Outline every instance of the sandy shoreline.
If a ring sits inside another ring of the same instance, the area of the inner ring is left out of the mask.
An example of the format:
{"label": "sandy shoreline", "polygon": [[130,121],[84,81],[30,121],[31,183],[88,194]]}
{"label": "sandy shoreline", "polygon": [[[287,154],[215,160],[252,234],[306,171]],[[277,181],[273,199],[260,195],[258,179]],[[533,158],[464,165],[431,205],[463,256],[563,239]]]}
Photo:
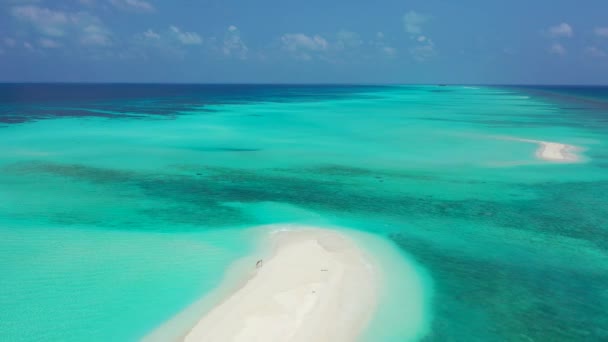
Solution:
{"label": "sandy shoreline", "polygon": [[[270,236],[271,254],[264,258],[261,266],[256,268],[255,261],[250,266],[253,272],[242,286],[225,295],[223,299],[204,314],[188,332],[175,340],[192,342],[265,341],[355,341],[368,324],[377,306],[379,283],[380,279],[375,265],[352,239],[336,231],[310,227],[289,228],[273,231]],[[147,337],[145,341],[168,340],[157,333]]]}

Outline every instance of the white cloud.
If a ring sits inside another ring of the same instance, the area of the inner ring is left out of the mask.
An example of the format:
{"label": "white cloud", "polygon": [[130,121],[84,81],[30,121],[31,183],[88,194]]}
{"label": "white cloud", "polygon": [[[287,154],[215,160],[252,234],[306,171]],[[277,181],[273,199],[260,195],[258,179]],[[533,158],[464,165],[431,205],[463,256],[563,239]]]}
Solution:
{"label": "white cloud", "polygon": [[150,29],[149,29],[143,33],[143,36],[147,39],[156,40],[160,39],[160,35],[152,30]]}
{"label": "white cloud", "polygon": [[384,47],[380,50],[388,56],[391,57],[395,56],[397,52],[395,48],[387,46]]}
{"label": "white cloud", "polygon": [[30,50],[34,50],[33,46],[28,42],[24,42],[23,45],[26,49]]}
{"label": "white cloud", "polygon": [[329,43],[325,38],[319,35],[309,36],[302,33],[292,33],[288,34],[285,34],[280,38],[282,49],[287,51],[296,59],[307,61],[312,60],[314,56],[322,57],[320,53],[326,52],[329,48]]}
{"label": "white cloud", "polygon": [[223,53],[228,56],[237,56],[242,59],[247,58],[248,48],[243,41],[241,37],[239,29],[235,25],[230,25],[228,28],[224,38],[222,49]]}
{"label": "white cloud", "polygon": [[60,11],[57,11],[32,5],[28,5],[26,6],[16,6],[11,9],[12,16],[22,21],[27,22],[37,28],[42,34],[50,36],[64,36],[66,29],[70,24],[70,18],[68,13]]}
{"label": "white cloud", "polygon": [[608,27],[598,27],[596,28],[595,28],[594,32],[597,36],[605,38],[608,38]]}
{"label": "white cloud", "polygon": [[174,36],[181,44],[186,45],[198,45],[202,44],[203,40],[201,36],[195,32],[185,32],[175,26],[170,26],[170,30]]}
{"label": "white cloud", "polygon": [[363,45],[363,41],[357,33],[345,30],[340,30],[336,36],[336,47],[339,49],[353,48],[357,48]]}
{"label": "white cloud", "polygon": [[558,55],[564,55],[567,53],[567,49],[561,44],[557,43],[555,43],[549,48],[550,53]]}
{"label": "white cloud", "polygon": [[409,37],[413,42],[414,46],[409,49],[410,54],[416,61],[423,62],[436,55],[435,45],[431,38],[427,35],[423,33],[423,27],[431,18],[429,15],[423,14],[413,11],[408,11],[403,17],[403,21],[405,29],[409,36]]}
{"label": "white cloud", "polygon": [[84,27],[83,32],[81,36],[81,43],[85,45],[94,46],[104,46],[111,45],[111,41],[109,33],[104,27],[95,24],[91,24]]}
{"label": "white cloud", "polygon": [[375,36],[375,39],[370,40],[369,44],[374,47],[383,55],[389,57],[395,57],[397,54],[397,49],[396,49],[386,43],[385,38],[385,34],[382,32],[377,32]]}
{"label": "white cloud", "polygon": [[567,22],[566,24],[565,22],[558,25],[550,27],[548,30],[549,37],[550,36],[554,38],[571,37],[575,34],[574,33],[573,29]]}
{"label": "white cloud", "polygon": [[411,48],[410,49],[410,53],[414,58],[416,60],[420,62],[426,61],[436,55],[435,45],[433,41],[428,38],[424,37],[424,40],[418,40],[419,44]]}
{"label": "white cloud", "polygon": [[159,54],[165,57],[172,58],[183,59],[191,52],[200,50],[205,41],[209,44],[213,38],[204,38],[196,32],[185,31],[175,25],[171,25],[165,29],[161,30],[148,29],[135,35],[133,41],[133,45],[130,51],[131,56],[136,56],[141,59],[151,58],[152,54]]}
{"label": "white cloud", "polygon": [[61,47],[61,44],[56,41],[52,39],[46,38],[41,38],[39,41],[39,46],[40,46],[44,48],[48,48],[50,49],[57,48]]}
{"label": "white cloud", "polygon": [[608,54],[603,50],[595,46],[590,46],[585,49],[585,54],[586,54],[593,57],[604,57],[608,56]]}
{"label": "white cloud", "polygon": [[110,0],[110,3],[117,8],[124,10],[128,10],[140,12],[151,12],[155,11],[155,7],[146,1],[140,0]]}
{"label": "white cloud", "polygon": [[326,39],[318,35],[310,36],[300,33],[296,33],[294,34],[285,34],[281,37],[281,41],[284,49],[291,51],[305,50],[310,51],[319,51],[326,50],[329,45]]}
{"label": "white cloud", "polygon": [[32,27],[41,35],[55,39],[61,37],[75,36],[75,40],[85,45],[96,45],[101,46],[110,45],[111,41],[111,33],[103,24],[99,18],[86,12],[76,12],[60,11],[32,5],[26,6],[16,6],[11,9],[12,16]]}
{"label": "white cloud", "polygon": [[429,21],[430,17],[426,15],[413,11],[409,11],[403,16],[403,20],[405,31],[409,34],[414,35],[418,35],[422,33],[422,26]]}

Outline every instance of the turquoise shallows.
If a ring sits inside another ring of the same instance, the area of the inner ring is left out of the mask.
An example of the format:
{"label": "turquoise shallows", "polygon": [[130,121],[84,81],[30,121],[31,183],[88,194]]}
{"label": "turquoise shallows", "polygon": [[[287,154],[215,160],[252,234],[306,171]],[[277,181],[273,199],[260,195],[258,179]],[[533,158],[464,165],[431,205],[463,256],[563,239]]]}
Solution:
{"label": "turquoise shallows", "polygon": [[[257,235],[247,228],[265,224],[292,223],[344,227],[369,232],[388,240],[428,278],[425,341],[598,341],[608,339],[608,104],[598,89],[403,86],[369,87],[192,86],[157,86],[151,92],[138,85],[92,86],[93,99],[71,89],[67,95],[47,84],[30,100],[6,101],[11,86],[1,87],[0,130],[0,339],[8,341],[130,341],[139,339],[216,287],[229,264],[253,251]],[[377,316],[391,319],[373,321],[365,340],[384,342],[402,341],[407,318],[384,302]],[[541,140],[583,147],[580,163],[553,163],[536,159],[537,144],[510,138]],[[61,99],[52,101],[39,94],[47,91]],[[102,87],[115,95],[101,98]]]}

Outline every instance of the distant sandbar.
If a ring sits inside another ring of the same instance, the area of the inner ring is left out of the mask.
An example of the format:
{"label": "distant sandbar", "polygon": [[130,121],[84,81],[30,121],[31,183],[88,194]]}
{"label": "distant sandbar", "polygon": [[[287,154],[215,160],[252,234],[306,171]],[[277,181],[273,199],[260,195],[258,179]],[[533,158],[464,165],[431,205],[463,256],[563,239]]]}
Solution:
{"label": "distant sandbar", "polygon": [[537,157],[548,161],[561,162],[578,162],[580,158],[575,152],[579,150],[576,146],[552,142],[540,141],[536,142],[540,145],[536,153]]}
{"label": "distant sandbar", "polygon": [[550,162],[569,163],[581,162],[581,156],[576,153],[582,151],[582,148],[573,145],[539,140],[517,138],[515,137],[500,137],[501,139],[518,141],[523,142],[534,143],[538,145],[538,148],[535,154],[537,158]]}

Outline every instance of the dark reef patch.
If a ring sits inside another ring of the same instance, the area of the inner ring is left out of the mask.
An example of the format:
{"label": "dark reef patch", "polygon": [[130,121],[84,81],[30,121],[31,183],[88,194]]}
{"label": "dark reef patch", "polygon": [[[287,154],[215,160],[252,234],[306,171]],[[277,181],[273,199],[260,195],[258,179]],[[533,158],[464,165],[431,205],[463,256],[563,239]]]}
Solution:
{"label": "dark reef patch", "polygon": [[[455,219],[482,227],[481,234],[514,253],[512,259],[499,259],[487,254],[446,248],[441,240],[462,239],[471,243],[471,249],[480,248],[484,240],[472,234],[462,234],[457,227],[424,227],[420,235],[402,232],[389,237],[431,271],[435,286],[433,330],[423,341],[600,341],[608,339],[608,318],[605,314],[608,303],[608,271],[606,265],[582,268],[545,262],[543,258],[552,255],[543,251],[559,245],[564,237],[578,240],[601,251],[608,251],[608,208],[602,200],[608,191],[608,182],[570,182],[530,184],[513,184],[501,181],[479,181],[473,178],[450,177],[421,170],[397,171],[368,169],[339,165],[325,165],[303,169],[290,168],[253,170],[193,165],[175,165],[170,168],[178,174],[127,171],[71,164],[32,162],[13,164],[1,169],[1,173],[27,175],[33,184],[46,181],[48,177],[92,184],[100,191],[127,196],[130,203],[137,203],[138,198],[160,202],[161,206],[142,203],[136,212],[143,218],[170,225],[172,233],[183,223],[186,230],[258,224],[257,219],[236,207],[225,204],[232,202],[251,203],[278,202],[340,217],[364,217],[371,222],[398,222],[406,226],[411,221]],[[147,225],[120,219],[121,202],[101,206],[95,213],[73,213],[69,207],[62,212],[48,215],[43,202],[32,212],[57,224],[89,224],[100,229],[147,230]],[[406,185],[421,182],[441,187],[447,191],[454,187],[494,187],[498,193],[522,187],[535,193],[537,199],[511,197],[450,200],[411,191]],[[517,249],[508,244],[508,231],[517,236],[543,236],[537,251],[527,251],[532,257],[528,260],[528,254],[518,255]],[[389,187],[375,190],[372,185],[382,179]],[[588,260],[606,260],[599,257]]]}
{"label": "dark reef patch", "polygon": [[[189,206],[188,213],[205,223],[221,224],[221,217],[238,216],[235,208],[225,209],[224,202],[282,202],[316,211],[341,213],[345,215],[373,215],[394,218],[424,219],[433,217],[468,220],[478,223],[518,230],[531,230],[586,240],[602,248],[608,248],[608,208],[602,200],[602,194],[608,192],[608,182],[580,182],[548,183],[529,185],[503,183],[498,181],[491,183],[467,179],[441,177],[423,170],[402,172],[375,170],[335,165],[324,165],[317,168],[297,169],[251,170],[215,167],[179,166],[187,175],[145,173],[99,168],[74,164],[62,164],[36,162],[14,164],[5,168],[3,172],[53,175],[102,185],[101,191],[108,191],[127,186],[136,188],[147,196]],[[519,199],[516,195],[496,201],[489,198],[448,200],[421,193],[416,195],[402,185],[408,182],[428,182],[429,186],[440,184],[447,192],[453,187],[495,186],[500,191],[514,191],[521,187],[536,192],[539,199]],[[374,191],[373,184],[378,184],[379,179],[391,187],[389,191],[384,190]],[[228,224],[234,224],[234,219],[227,219]],[[156,211],[150,211],[148,215],[156,215]]]}
{"label": "dark reef patch", "polygon": [[532,262],[514,263],[507,260],[503,262],[476,257],[472,257],[470,253],[460,253],[444,249],[430,241],[417,240],[398,234],[390,236],[397,244],[429,269],[434,280],[434,316],[431,332],[422,341],[572,341],[603,341],[608,339],[608,317],[605,313],[608,303],[608,295],[603,284],[608,284],[608,273],[605,265],[595,273],[556,267],[542,266]]}

